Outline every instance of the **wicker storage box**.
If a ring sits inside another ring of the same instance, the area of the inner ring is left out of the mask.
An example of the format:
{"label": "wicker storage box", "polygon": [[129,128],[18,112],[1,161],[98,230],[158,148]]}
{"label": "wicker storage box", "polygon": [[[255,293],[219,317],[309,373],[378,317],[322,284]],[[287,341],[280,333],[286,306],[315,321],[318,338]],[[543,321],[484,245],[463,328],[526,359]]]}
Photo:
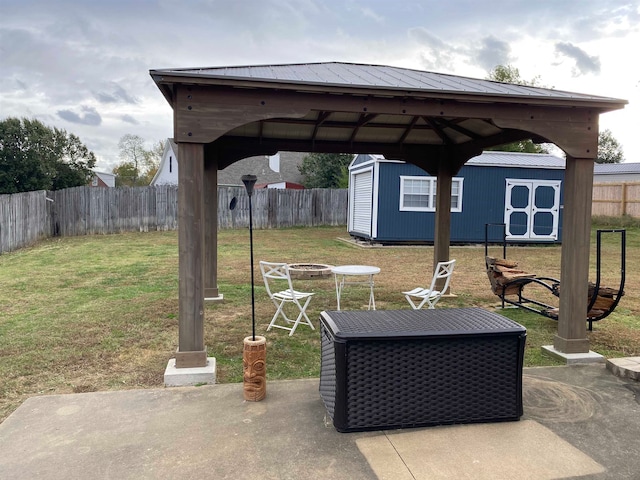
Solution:
{"label": "wicker storage box", "polygon": [[327,311],[321,313],[321,333],[322,341],[320,394],[335,427],[340,432],[463,423],[518,420],[522,414],[522,370],[526,331],[524,327],[500,315],[476,308],[381,311]]}

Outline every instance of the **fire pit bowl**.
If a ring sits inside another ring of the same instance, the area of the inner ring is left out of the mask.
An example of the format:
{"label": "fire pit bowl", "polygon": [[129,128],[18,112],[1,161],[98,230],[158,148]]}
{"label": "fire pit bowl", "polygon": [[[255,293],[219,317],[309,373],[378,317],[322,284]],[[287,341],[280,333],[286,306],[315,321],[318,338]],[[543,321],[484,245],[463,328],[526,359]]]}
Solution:
{"label": "fire pit bowl", "polygon": [[329,277],[332,273],[333,266],[324,264],[306,263],[291,263],[289,266],[290,277],[298,279],[313,279]]}

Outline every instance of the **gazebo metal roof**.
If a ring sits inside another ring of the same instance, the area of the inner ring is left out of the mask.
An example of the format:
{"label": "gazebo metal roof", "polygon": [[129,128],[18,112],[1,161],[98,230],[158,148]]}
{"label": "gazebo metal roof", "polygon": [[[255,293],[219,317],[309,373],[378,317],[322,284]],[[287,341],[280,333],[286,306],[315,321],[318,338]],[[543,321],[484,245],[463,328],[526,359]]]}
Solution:
{"label": "gazebo metal roof", "polygon": [[154,70],[151,75],[167,75],[206,79],[212,82],[216,80],[243,82],[249,80],[253,85],[257,82],[274,85],[291,84],[298,90],[336,87],[341,88],[347,87],[356,90],[372,88],[379,94],[381,90],[387,89],[395,91],[401,90],[410,95],[425,96],[459,94],[477,94],[504,97],[512,101],[522,97],[529,103],[547,100],[561,101],[565,100],[587,102],[596,104],[616,102],[620,101],[616,99],[530,86],[512,84],[425,71],[389,66],[335,62],[215,67]]}
{"label": "gazebo metal roof", "polygon": [[[179,108],[175,113],[181,116],[180,98],[174,88],[176,84],[190,85],[193,91],[191,99],[204,88],[217,93],[223,105],[235,101],[238,106],[245,104],[247,111],[257,104],[268,109],[265,95],[270,96],[281,114],[242,123],[224,133],[224,140],[217,143],[227,151],[220,169],[239,158],[260,154],[271,154],[278,150],[353,153],[379,153],[413,162],[434,174],[437,167],[425,157],[425,145],[433,148],[459,146],[465,157],[477,155],[486,147],[528,138],[538,142],[559,142],[553,136],[555,128],[536,133],[516,128],[503,121],[513,116],[513,110],[526,107],[529,120],[544,116],[551,122],[568,122],[569,117],[586,113],[594,119],[600,113],[620,108],[627,102],[618,99],[482,80],[388,66],[330,62],[322,63],[151,70],[151,75],[169,102]],[[175,131],[176,141],[194,141],[195,132]],[[451,168],[456,171],[462,163],[453,161]],[[184,112],[185,119],[191,115],[192,109]],[[183,108],[197,108],[187,102]]]}

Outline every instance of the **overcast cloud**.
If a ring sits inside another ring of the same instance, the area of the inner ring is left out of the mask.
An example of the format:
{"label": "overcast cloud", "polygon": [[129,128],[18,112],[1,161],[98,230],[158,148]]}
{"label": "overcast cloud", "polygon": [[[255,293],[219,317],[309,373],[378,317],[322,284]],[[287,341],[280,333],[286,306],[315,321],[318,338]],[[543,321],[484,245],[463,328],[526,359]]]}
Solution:
{"label": "overcast cloud", "polygon": [[560,42],[556,44],[556,49],[558,52],[575,61],[575,67],[574,71],[575,75],[580,75],[592,73],[596,74],[600,73],[600,59],[596,56],[590,56],[582,49],[568,42]]}
{"label": "overcast cloud", "polygon": [[640,146],[635,142],[640,96],[640,65],[632,55],[640,44],[640,10],[638,1],[610,0],[489,0],[413,1],[337,0],[2,0],[0,19],[0,119],[10,116],[35,118],[75,134],[98,156],[100,169],[109,170],[119,162],[117,144],[122,135],[129,133],[146,138],[149,147],[159,140],[172,136],[172,116],[170,107],[149,76],[149,69],[330,61],[385,64],[479,78],[485,78],[494,65],[508,63],[518,68],[526,81],[539,75],[541,84],[559,89],[626,99],[631,103],[622,111],[601,116],[601,128],[610,128],[623,147],[627,161],[640,162]]}

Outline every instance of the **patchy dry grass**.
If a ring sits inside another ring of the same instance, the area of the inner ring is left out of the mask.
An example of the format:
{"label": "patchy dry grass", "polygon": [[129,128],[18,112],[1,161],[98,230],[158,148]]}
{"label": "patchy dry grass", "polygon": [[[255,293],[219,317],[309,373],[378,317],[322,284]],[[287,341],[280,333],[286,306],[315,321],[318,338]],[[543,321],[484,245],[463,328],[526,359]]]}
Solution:
{"label": "patchy dry grass", "polygon": [[[162,386],[165,365],[177,348],[178,284],[177,232],[152,233],[52,239],[28,249],[0,256],[0,421],[30,395],[157,387]],[[433,247],[360,248],[338,239],[347,237],[344,227],[332,228],[301,228],[253,231],[255,260],[340,264],[374,264],[382,269],[375,279],[376,304],[379,309],[408,308],[400,291],[427,283],[432,271]],[[251,334],[251,296],[248,235],[247,230],[227,230],[219,233],[219,287],[225,302],[206,305],[205,340],[210,355],[216,357],[219,382],[236,382],[242,379],[242,339]],[[640,282],[640,227],[629,226],[628,234],[626,295],[615,313],[595,326],[589,337],[593,349],[607,356],[640,355],[640,300],[636,290]],[[293,337],[281,329],[266,333],[269,379],[318,376],[320,352],[318,331],[301,325]],[[475,306],[494,310],[500,303],[491,292],[484,269],[484,246],[453,246],[450,257],[458,259],[451,289],[458,296],[441,301],[441,306]],[[540,345],[552,343],[557,323],[544,317],[514,309],[501,311],[528,329],[526,365],[551,365],[554,361],[540,354]],[[553,277],[560,276],[560,246],[510,247],[508,257],[517,260],[525,270]],[[296,282],[300,289],[316,292],[308,311],[316,327],[321,310],[335,308],[335,287],[332,278]],[[256,331],[263,335],[274,311],[256,267]],[[617,285],[618,245],[609,241],[605,246],[605,285]],[[366,309],[367,289],[349,286],[342,299],[344,309]],[[592,278],[595,274],[595,254],[592,255]],[[492,247],[490,254],[500,255],[499,247]]]}

